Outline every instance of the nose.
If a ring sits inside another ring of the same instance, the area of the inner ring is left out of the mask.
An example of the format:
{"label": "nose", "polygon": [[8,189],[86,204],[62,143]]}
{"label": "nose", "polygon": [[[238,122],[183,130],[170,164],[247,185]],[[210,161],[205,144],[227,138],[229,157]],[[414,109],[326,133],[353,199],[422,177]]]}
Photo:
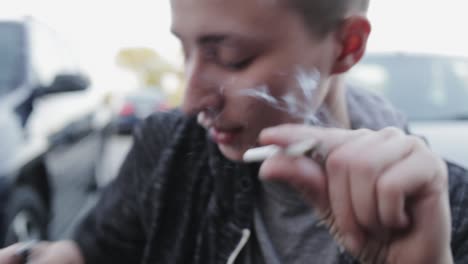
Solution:
{"label": "nose", "polygon": [[182,111],[190,115],[195,115],[204,110],[217,111],[221,110],[223,99],[220,90],[219,82],[216,81],[216,77],[213,72],[210,75],[209,69],[198,60],[194,59],[195,60],[188,61],[186,65],[186,85],[184,97],[182,105]]}

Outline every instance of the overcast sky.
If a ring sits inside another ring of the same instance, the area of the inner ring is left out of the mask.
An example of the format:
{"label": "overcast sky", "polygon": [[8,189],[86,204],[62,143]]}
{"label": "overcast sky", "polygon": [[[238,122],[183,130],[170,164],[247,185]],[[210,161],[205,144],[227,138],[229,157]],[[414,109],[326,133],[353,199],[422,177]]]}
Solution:
{"label": "overcast sky", "polygon": [[[0,18],[7,16],[31,15],[53,28],[71,43],[80,62],[86,69],[102,80],[121,84],[124,74],[115,72],[114,58],[119,49],[126,47],[139,46],[153,47],[162,55],[173,61],[177,61],[178,47],[177,41],[169,34],[170,16],[168,0],[11,0],[0,0]],[[406,49],[413,50],[429,50],[434,49],[456,53],[468,54],[468,35],[465,27],[468,23],[467,9],[468,5],[468,0],[371,0],[370,18],[373,24],[373,33],[369,46],[370,50]]]}

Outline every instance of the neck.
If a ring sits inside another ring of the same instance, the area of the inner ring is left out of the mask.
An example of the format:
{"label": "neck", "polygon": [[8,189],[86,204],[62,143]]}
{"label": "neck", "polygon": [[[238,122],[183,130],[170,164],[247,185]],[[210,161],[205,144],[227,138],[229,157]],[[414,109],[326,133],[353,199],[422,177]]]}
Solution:
{"label": "neck", "polygon": [[332,124],[340,128],[347,129],[351,129],[351,124],[347,106],[346,91],[344,76],[340,75],[331,77],[327,93],[324,99],[324,104],[330,117],[333,122]]}

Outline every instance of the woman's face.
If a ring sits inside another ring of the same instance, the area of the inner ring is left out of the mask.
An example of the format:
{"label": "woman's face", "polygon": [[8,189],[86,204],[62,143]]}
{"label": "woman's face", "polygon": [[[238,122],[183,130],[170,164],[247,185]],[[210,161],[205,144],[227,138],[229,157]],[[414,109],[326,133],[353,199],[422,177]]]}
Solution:
{"label": "woman's face", "polygon": [[187,85],[182,109],[189,114],[198,115],[200,120],[209,131],[212,138],[226,157],[233,160],[241,160],[244,151],[256,145],[258,134],[265,128],[285,123],[294,123],[303,122],[310,109],[315,109],[320,105],[326,89],[320,88],[314,90],[318,75],[323,80],[328,78],[337,54],[337,45],[333,34],[320,38],[313,37],[303,24],[300,16],[279,4],[277,0],[171,0],[173,17],[172,31],[181,41],[184,49]]}

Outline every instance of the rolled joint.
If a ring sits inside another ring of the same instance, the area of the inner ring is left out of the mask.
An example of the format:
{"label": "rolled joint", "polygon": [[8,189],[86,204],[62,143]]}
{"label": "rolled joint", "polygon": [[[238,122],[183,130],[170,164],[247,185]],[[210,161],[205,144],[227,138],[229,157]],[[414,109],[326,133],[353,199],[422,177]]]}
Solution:
{"label": "rolled joint", "polygon": [[280,154],[284,154],[288,156],[296,157],[305,156],[312,158],[315,154],[320,145],[318,140],[314,139],[309,139],[292,144],[285,148],[281,147],[277,145],[269,145],[251,149],[247,150],[243,156],[243,161],[250,163],[257,162],[261,162],[275,155]]}

